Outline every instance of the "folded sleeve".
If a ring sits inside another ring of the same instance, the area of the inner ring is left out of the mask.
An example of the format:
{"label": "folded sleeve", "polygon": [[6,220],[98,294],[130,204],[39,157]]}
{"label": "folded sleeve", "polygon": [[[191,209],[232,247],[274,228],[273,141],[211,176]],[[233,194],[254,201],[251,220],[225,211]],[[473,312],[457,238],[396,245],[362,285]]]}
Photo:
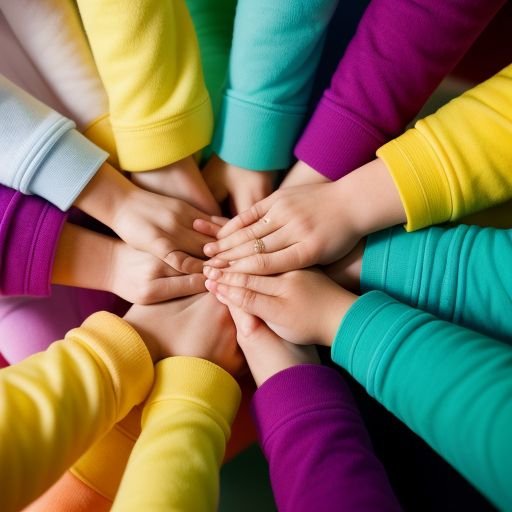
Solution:
{"label": "folded sleeve", "polygon": [[320,173],[333,180],[337,179],[373,159],[377,149],[387,141],[399,135],[418,112],[445,75],[452,70],[505,2],[501,0],[459,0],[447,2],[443,0],[372,0],[361,20],[356,33],[340,62],[329,87],[324,93],[295,150],[295,155]]}
{"label": "folded sleeve", "polygon": [[240,400],[240,388],[234,379],[219,367],[205,360],[187,357],[174,357],[163,360],[156,365],[155,385],[144,407],[142,421],[142,432],[133,449],[112,510],[125,512],[147,510],[156,512],[169,510],[212,511],[217,510],[219,491],[219,470],[231,428]]}
{"label": "folded sleeve", "polygon": [[91,445],[103,435],[135,405],[143,400],[149,391],[153,381],[153,367],[150,355],[138,334],[124,321],[112,314],[100,312],[87,319],[82,326],[69,332],[64,340],[54,343],[44,352],[36,354],[17,364],[0,371],[0,426],[2,442],[0,446],[0,492],[3,510],[7,512],[21,509],[57,480],[68,467]]}
{"label": "folded sleeve", "polygon": [[253,170],[272,170],[288,168],[292,162],[293,147],[305,120],[313,79],[322,51],[326,29],[337,4],[335,0],[311,0],[307,2],[298,2],[291,0],[276,2],[269,0],[254,2],[250,0],[239,0],[237,4],[227,84],[215,130],[212,148],[224,160],[234,165]]}
{"label": "folded sleeve", "polygon": [[39,195],[63,210],[67,210],[107,158],[108,155],[75,130],[75,124],[55,111],[49,108],[0,75],[0,126],[3,134],[0,140],[0,183],[23,193]]}
{"label": "folded sleeve", "polygon": [[393,493],[383,467],[373,451],[368,434],[348,386],[336,370],[318,365],[299,365],[278,373],[265,382],[257,391],[253,399],[252,409],[264,453],[269,462],[271,482],[278,509],[283,512],[350,510],[381,511],[397,511],[401,509]]}
{"label": "folded sleeve", "polygon": [[195,153],[210,142],[213,122],[210,100],[204,83],[198,45],[192,22],[184,0],[133,0],[128,2],[121,0],[77,0],[80,12],[97,67],[108,96],[111,122],[121,167],[130,171],[144,171],[162,167]]}
{"label": "folded sleeve", "polygon": [[332,357],[361,383],[369,393],[423,439],[501,510],[512,509],[512,490],[510,484],[512,469],[512,349],[511,345],[439,319],[429,314],[400,303],[379,291],[374,291],[366,294],[356,301],[345,316],[332,345]]}

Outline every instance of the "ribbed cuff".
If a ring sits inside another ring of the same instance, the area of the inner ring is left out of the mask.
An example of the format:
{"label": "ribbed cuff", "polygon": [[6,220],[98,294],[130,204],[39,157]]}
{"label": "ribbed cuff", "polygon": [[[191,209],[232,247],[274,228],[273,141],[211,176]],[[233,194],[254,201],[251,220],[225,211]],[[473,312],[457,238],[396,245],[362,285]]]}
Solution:
{"label": "ribbed cuff", "polygon": [[233,165],[255,171],[265,171],[285,169],[291,165],[293,158],[292,150],[304,122],[306,109],[255,104],[236,97],[228,91],[223,98],[219,119],[216,124],[212,145],[213,151],[219,155],[223,160]]}
{"label": "ribbed cuff", "polygon": [[366,126],[347,111],[327,98],[323,97],[310,120],[295,149],[295,156],[306,163],[320,173],[331,180],[336,180],[375,158],[375,152],[386,140],[385,136],[376,132],[373,128]]}
{"label": "ribbed cuff", "polygon": [[128,128],[117,125],[111,118],[118,154],[119,162],[122,169],[133,172],[153,170],[168,165],[191,155],[208,145],[211,139],[213,123],[213,116],[210,102],[207,96],[199,105],[192,110],[163,122],[144,127]]}
{"label": "ribbed cuff", "polygon": [[396,185],[407,216],[406,230],[414,231],[430,225],[441,223],[450,220],[452,213],[452,205],[449,185],[441,164],[434,150],[418,130],[410,129],[399,137],[380,148],[377,152],[377,156],[383,160]]}
{"label": "ribbed cuff", "polygon": [[387,353],[388,347],[393,346],[391,342],[396,332],[396,326],[402,325],[403,315],[414,310],[396,301],[380,291],[372,291],[360,297],[349,310],[342,321],[335,336],[331,349],[331,356],[334,362],[347,370],[358,382],[362,384],[371,396],[375,396],[375,376],[379,371],[380,362],[386,358],[393,357],[393,353]]}
{"label": "ribbed cuff", "polygon": [[237,412],[241,397],[240,387],[232,376],[220,367],[206,360],[192,357],[177,356],[168,358],[161,361],[155,366],[155,381],[153,389],[147,401],[143,415],[143,424],[147,409],[154,403],[165,400],[183,400],[198,403],[209,411],[209,415],[213,417],[223,430],[227,439],[230,435],[231,425]]}
{"label": "ribbed cuff", "polygon": [[343,405],[354,407],[354,402],[350,390],[338,372],[331,368],[319,365],[306,364],[294,366],[278,373],[263,383],[254,395],[251,406],[253,416],[263,447],[266,441],[276,429],[298,415],[327,407],[334,404],[338,408]]}
{"label": "ribbed cuff", "polygon": [[108,112],[89,124],[83,131],[83,135],[89,139],[92,142],[107,152],[109,155],[108,161],[117,168],[119,167],[118,155],[113,132]]}
{"label": "ribbed cuff", "polygon": [[[126,322],[114,314],[103,312],[98,312],[86,319],[81,327],[80,342],[90,346],[109,370],[116,396],[119,397],[117,416],[120,419],[127,415],[133,406],[145,399],[153,383],[154,375],[153,363],[150,355],[143,341],[136,331]],[[65,339],[74,337],[75,330],[70,330]]]}
{"label": "ribbed cuff", "polygon": [[85,187],[108,157],[106,153],[92,143],[76,130],[72,129],[65,133],[50,150],[34,175],[28,188],[30,192],[44,198],[64,211],[68,210]]}

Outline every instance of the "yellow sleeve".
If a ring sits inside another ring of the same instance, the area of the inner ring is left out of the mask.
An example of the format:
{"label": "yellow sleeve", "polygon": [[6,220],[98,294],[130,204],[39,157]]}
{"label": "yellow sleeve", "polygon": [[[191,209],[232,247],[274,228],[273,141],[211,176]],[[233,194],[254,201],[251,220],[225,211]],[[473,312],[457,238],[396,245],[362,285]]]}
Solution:
{"label": "yellow sleeve", "polygon": [[239,386],[231,376],[219,367],[205,360],[188,357],[174,357],[161,361],[156,367],[155,386],[143,409],[142,432],[132,452],[112,510],[125,512],[147,510],[154,512],[170,510],[203,511],[213,511],[217,509],[219,489],[219,470],[230,433],[231,425],[237,411],[241,395]]}
{"label": "yellow sleeve", "polygon": [[64,340],[53,343],[48,349],[0,372],[0,502],[2,511],[18,510],[32,501],[59,478],[65,470],[79,458],[91,444],[104,434],[135,405],[145,398],[153,383],[153,365],[149,354],[139,335],[124,321],[112,314],[101,312],[93,315],[80,327],[69,332]]}
{"label": "yellow sleeve", "polygon": [[121,167],[130,171],[143,171],[162,167],[188,156],[209,144],[213,123],[210,100],[204,83],[198,45],[193,26],[184,0],[77,0],[80,12],[99,72],[107,92],[112,126]]}
{"label": "yellow sleeve", "polygon": [[412,231],[434,224],[451,221],[512,199],[512,173],[510,169],[512,158],[512,64],[491,78],[452,101],[430,116],[416,123],[415,127],[378,150],[377,154],[386,164],[398,188],[407,216],[406,230]]}

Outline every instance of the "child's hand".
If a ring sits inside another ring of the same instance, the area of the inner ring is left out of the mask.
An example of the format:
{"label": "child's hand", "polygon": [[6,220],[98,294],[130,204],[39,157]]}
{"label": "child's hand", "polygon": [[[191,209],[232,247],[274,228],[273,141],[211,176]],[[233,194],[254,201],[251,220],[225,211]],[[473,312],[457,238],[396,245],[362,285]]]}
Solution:
{"label": "child's hand", "polygon": [[358,297],[344,290],[322,273],[312,269],[287,273],[278,276],[266,277],[226,272],[206,266],[204,271],[207,277],[206,286],[224,304],[241,308],[246,312],[261,318],[277,335],[295,344],[313,344],[330,345],[345,313]]}
{"label": "child's hand", "polygon": [[133,306],[124,317],[139,333],[147,345],[154,361],[173,356],[183,356],[196,357],[209,360],[233,374],[239,373],[244,365],[244,359],[236,341],[236,330],[232,319],[227,307],[219,303],[212,294],[206,293],[151,306]]}
{"label": "child's hand", "polygon": [[310,185],[330,182],[330,180],[302,161],[299,160],[290,170],[282,183],[280,188],[287,188],[293,186]]}
{"label": "child's hand", "polygon": [[405,213],[396,188],[392,179],[383,163],[377,160],[357,170],[336,182],[280,189],[230,221],[218,232],[219,241],[205,245],[205,255],[215,258],[207,263],[212,266],[223,267],[229,262],[229,271],[266,275],[307,267],[316,264],[329,264],[343,257],[367,234],[405,221]]}
{"label": "child's hand", "polygon": [[120,241],[116,241],[113,247],[109,271],[105,273],[107,281],[105,289],[110,291],[130,302],[138,304],[152,304],[176,298],[197,294],[205,291],[205,279],[203,275],[198,273],[184,275],[176,271],[171,267],[159,259],[146,252],[137,250]]}
{"label": "child's hand", "polygon": [[360,293],[360,280],[362,269],[362,262],[366,243],[366,239],[362,239],[351,252],[339,260],[329,265],[322,268],[322,269],[327,276],[344,288],[356,293]]}
{"label": "child's hand", "polygon": [[205,167],[203,171],[204,178],[218,203],[220,203],[229,198],[231,213],[235,215],[250,208],[252,205],[268,196],[272,192],[274,182],[276,175],[276,171],[254,171],[241,168],[227,163],[222,160],[216,155],[212,155]]}
{"label": "child's hand", "polygon": [[148,191],[182,200],[202,211],[211,215],[216,215],[220,214],[220,209],[208,187],[194,159],[191,156],[162,168],[152,171],[132,173],[131,176],[133,183]]}
{"label": "child's hand", "polygon": [[245,356],[254,379],[258,387],[274,375],[290,367],[302,364],[316,364],[320,363],[315,346],[297,346],[282,339],[273,332],[259,319],[245,312],[239,308],[232,306],[230,311],[237,329],[237,340]]}

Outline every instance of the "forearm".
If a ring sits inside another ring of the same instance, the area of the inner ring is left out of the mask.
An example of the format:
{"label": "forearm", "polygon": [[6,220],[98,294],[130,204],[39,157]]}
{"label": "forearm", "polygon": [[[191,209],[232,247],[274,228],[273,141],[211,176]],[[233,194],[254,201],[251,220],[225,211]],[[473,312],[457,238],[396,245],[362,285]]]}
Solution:
{"label": "forearm", "polygon": [[143,411],[142,432],[132,452],[112,510],[132,511],[149,510],[216,510],[218,503],[219,471],[230,429],[240,398],[240,390],[234,379],[218,367],[202,359],[176,357],[161,361],[156,368],[157,375],[155,385]]}
{"label": "forearm", "polygon": [[512,392],[512,351],[510,346],[464,328],[439,320],[428,314],[399,303],[379,292],[370,292],[359,299],[344,317],[332,347],[332,359],[345,368],[365,387],[368,392],[425,440],[483,493],[500,508],[509,508],[512,501],[508,476],[512,472],[510,452],[511,448],[509,432],[512,425],[512,405],[509,399]]}

